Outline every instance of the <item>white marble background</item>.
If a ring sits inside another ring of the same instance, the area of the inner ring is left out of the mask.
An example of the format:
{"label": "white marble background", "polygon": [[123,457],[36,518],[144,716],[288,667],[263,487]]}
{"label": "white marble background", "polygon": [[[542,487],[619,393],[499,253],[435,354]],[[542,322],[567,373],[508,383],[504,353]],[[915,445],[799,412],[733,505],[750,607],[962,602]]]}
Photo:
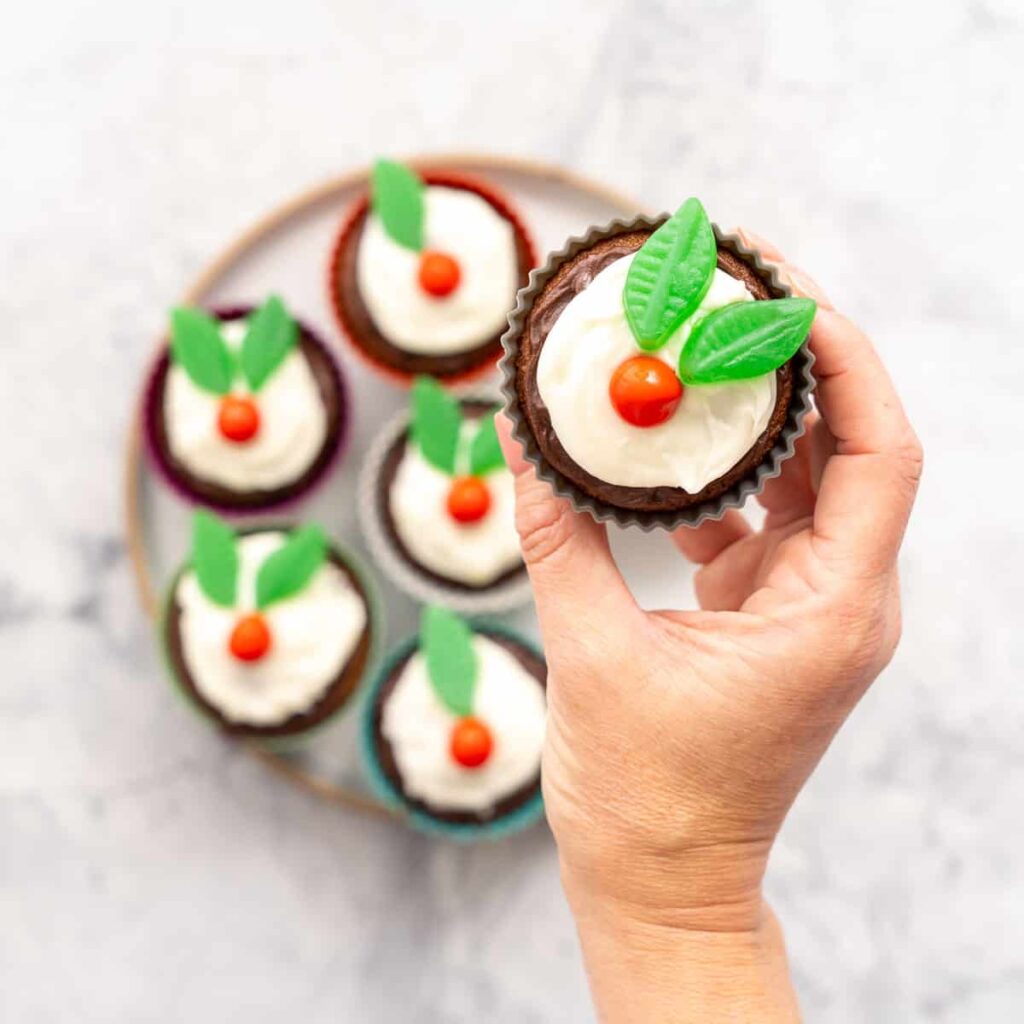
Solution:
{"label": "white marble background", "polygon": [[878,340],[925,442],[929,465],[905,558],[906,632],[900,654],[847,726],[793,812],[773,860],[768,888],[783,920],[807,1019],[826,1022],[1000,1022],[1024,1019],[1024,865],[1019,842],[1024,787],[1020,487],[1019,420],[1024,372],[1021,263],[1003,241],[1020,235],[1024,20],[1014,0],[625,3],[606,0],[352,4],[296,0],[282,5],[42,1],[7,10],[0,43],[0,456],[0,1018],[8,1022],[332,1021],[571,1022],[592,1020],[570,920],[560,896],[553,851],[542,833],[492,848],[457,851],[327,807],[287,786],[186,720],[165,687],[133,591],[120,534],[119,462],[132,393],[167,304],[222,242],[284,196],[380,152],[478,148],[560,161],[663,206],[698,192],[720,220],[750,224],[793,253]]}

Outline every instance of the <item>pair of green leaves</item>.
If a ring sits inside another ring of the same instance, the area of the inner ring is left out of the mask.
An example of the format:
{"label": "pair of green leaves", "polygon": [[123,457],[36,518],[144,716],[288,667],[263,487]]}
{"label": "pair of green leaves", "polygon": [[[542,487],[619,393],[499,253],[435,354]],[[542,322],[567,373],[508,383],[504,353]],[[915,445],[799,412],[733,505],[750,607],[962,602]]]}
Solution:
{"label": "pair of green leaves", "polygon": [[430,605],[425,608],[421,619],[420,648],[425,658],[428,677],[435,692],[443,704],[457,717],[472,715],[478,671],[478,662],[473,643],[473,632],[464,620],[452,612],[439,606]]}
{"label": "pair of green leaves", "polygon": [[[327,543],[323,530],[314,523],[293,530],[283,545],[267,557],[259,568],[256,580],[256,607],[261,610],[274,603],[296,595],[305,587],[326,559]],[[239,563],[236,532],[225,522],[210,512],[199,510],[194,514],[192,564],[202,590],[211,601],[224,607],[233,607],[237,599]]]}
{"label": "pair of green leaves", "polygon": [[381,159],[375,163],[372,173],[372,209],[380,220],[387,234],[398,244],[415,252],[421,252],[424,247],[424,213],[423,182],[413,170],[402,164],[392,161]]}
{"label": "pair of green leaves", "polygon": [[[461,402],[446,392],[432,377],[420,376],[413,383],[412,394],[411,436],[429,463],[449,475],[455,475],[459,454],[463,416]],[[481,476],[505,464],[495,428],[494,415],[486,415],[480,419],[479,424],[469,443],[469,474],[475,476]]]}
{"label": "pair of green leaves", "polygon": [[[717,263],[717,247],[714,232],[701,203],[693,197],[651,235],[634,256],[622,294],[626,318],[639,347],[647,351],[659,350],[699,307],[710,288]],[[687,339],[680,356],[678,372],[683,384],[709,384],[756,377],[772,371],[792,357],[806,338],[817,306],[806,298],[731,303],[707,314],[696,323]]]}
{"label": "pair of green leaves", "polygon": [[174,361],[181,365],[196,386],[215,395],[224,395],[230,392],[236,372],[241,372],[251,391],[255,393],[262,387],[298,341],[298,327],[279,297],[273,294],[249,317],[246,334],[236,358],[223,339],[219,321],[204,311],[190,307],[176,307],[171,314],[171,351]]}

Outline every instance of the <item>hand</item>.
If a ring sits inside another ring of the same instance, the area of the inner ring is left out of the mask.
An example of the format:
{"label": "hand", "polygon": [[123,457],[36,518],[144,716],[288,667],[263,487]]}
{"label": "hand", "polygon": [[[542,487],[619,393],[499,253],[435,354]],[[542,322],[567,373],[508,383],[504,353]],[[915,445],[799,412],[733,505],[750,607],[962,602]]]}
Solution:
{"label": "hand", "polygon": [[[738,511],[672,537],[682,554],[701,566],[694,580],[701,610],[644,612],[637,606],[613,561],[603,526],[576,512],[537,478],[505,431],[506,454],[517,478],[517,524],[534,590],[549,668],[549,724],[543,762],[543,784],[548,818],[558,845],[566,891],[579,924],[596,994],[601,992],[593,961],[621,960],[636,943],[659,946],[684,934],[747,936],[755,952],[770,947],[774,925],[761,900],[761,884],[769,852],[790,805],[851,709],[894,652],[901,627],[896,559],[921,472],[922,451],[884,368],[866,336],[833,309],[803,274],[785,265],[777,249],[759,243],[764,258],[777,262],[798,290],[820,300],[811,336],[820,417],[812,415],[795,454],[758,497],[767,513],[762,531],[754,532]],[[615,1006],[613,987],[598,1000],[599,1007]],[[615,1019],[660,1020],[649,1008],[646,1016],[613,1015]],[[635,973],[626,1005],[636,1008]]]}

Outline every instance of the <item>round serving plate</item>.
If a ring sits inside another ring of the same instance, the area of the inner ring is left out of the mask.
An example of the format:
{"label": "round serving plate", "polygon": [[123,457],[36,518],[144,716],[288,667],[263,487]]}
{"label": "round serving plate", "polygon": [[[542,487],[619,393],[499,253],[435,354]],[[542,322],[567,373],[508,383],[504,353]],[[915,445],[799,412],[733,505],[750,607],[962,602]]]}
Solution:
{"label": "round serving plate", "polygon": [[[306,191],[266,215],[236,239],[200,273],[181,298],[183,303],[220,306],[259,303],[270,291],[280,293],[292,311],[331,344],[340,361],[349,387],[351,420],[345,452],[324,485],[285,512],[245,521],[315,520],[370,568],[381,596],[384,616],[381,653],[418,628],[419,607],[376,571],[359,531],[357,488],[361,460],[381,428],[407,403],[408,393],[367,368],[341,338],[328,303],[326,276],[332,244],[348,205],[367,188],[369,168],[361,168]],[[640,209],[634,201],[612,189],[552,165],[471,153],[408,158],[410,163],[422,169],[444,169],[482,176],[508,195],[534,238],[540,258],[563,245],[568,237]],[[189,550],[191,507],[170,490],[144,457],[138,410],[128,438],[125,478],[127,542],[144,611],[155,618],[164,589]],[[276,752],[248,743],[246,748],[272,768],[320,796],[363,812],[392,813],[372,798],[358,761],[358,717],[353,706],[296,751]],[[616,531],[612,548],[643,605],[651,607],[678,603],[680,579],[658,569],[665,549],[637,531]],[[504,617],[510,625],[536,636],[536,621],[531,607]],[[497,373],[472,385],[474,392],[489,384],[497,393]]]}

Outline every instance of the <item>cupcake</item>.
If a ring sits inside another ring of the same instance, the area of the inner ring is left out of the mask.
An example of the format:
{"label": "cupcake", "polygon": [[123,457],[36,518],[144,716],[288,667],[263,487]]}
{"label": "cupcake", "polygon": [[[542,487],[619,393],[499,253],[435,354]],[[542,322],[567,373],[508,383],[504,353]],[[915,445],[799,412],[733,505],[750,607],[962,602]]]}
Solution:
{"label": "cupcake", "polygon": [[421,175],[401,164],[380,160],[372,171],[371,196],[361,198],[345,220],[333,252],[329,272],[330,299],[344,334],[377,368],[406,379],[416,373],[451,379],[489,368],[501,353],[500,341],[518,289],[524,285],[535,261],[531,241],[511,207],[488,186],[454,174],[430,172]]}
{"label": "cupcake", "polygon": [[329,545],[322,530],[314,524],[291,528],[254,528],[237,533],[211,513],[199,509],[194,515],[192,555],[174,578],[165,603],[161,632],[172,677],[196,709],[230,735],[265,740],[300,736],[342,710],[356,689],[370,661],[375,629],[367,588],[348,557]]}
{"label": "cupcake", "polygon": [[776,275],[736,238],[714,229],[698,200],[690,198],[672,217],[615,224],[573,242],[553,257],[521,294],[506,337],[505,392],[516,435],[540,473],[557,491],[601,519],[666,528],[718,516],[761,487],[791,453],[809,403],[811,355],[804,344],[816,309],[813,300],[791,297]]}
{"label": "cupcake", "polygon": [[405,641],[386,661],[373,684],[364,713],[364,753],[370,779],[386,801],[405,810],[416,827],[466,838],[500,835],[534,822],[541,814],[540,764],[545,728],[545,661],[529,643],[496,626],[472,625],[440,606],[426,607],[419,636]]}
{"label": "cupcake", "polygon": [[151,377],[144,410],[144,427],[151,456],[170,482],[188,498],[226,511],[257,512],[299,497],[323,477],[341,443],[346,423],[347,405],[338,368],[324,344],[290,315],[280,298],[271,295],[258,309],[236,308],[210,312],[183,306],[172,311],[168,349],[159,357]]}
{"label": "cupcake", "polygon": [[414,382],[409,413],[402,412],[382,433],[368,456],[362,474],[360,510],[365,534],[378,562],[396,585],[421,602],[435,601],[466,611],[499,611],[529,601],[530,590],[514,520],[514,482],[504,460],[494,427],[495,402],[449,395],[433,378],[421,377]]}

